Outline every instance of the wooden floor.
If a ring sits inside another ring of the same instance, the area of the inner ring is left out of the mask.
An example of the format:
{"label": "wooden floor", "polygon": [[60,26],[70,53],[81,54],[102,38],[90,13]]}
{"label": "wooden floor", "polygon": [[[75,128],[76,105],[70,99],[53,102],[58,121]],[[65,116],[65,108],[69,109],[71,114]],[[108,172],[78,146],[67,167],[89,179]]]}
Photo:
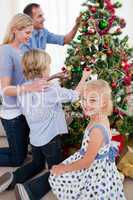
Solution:
{"label": "wooden floor", "polygon": [[[127,200],[133,200],[133,180],[126,178],[124,182],[124,190]],[[14,195],[14,191],[10,191],[8,192],[4,192],[1,194],[0,195],[0,200],[16,200]],[[49,192],[42,200],[57,200],[57,198],[51,193],[53,192]],[[5,172],[9,171],[13,171],[14,169],[15,168],[4,167],[0,167],[0,175],[1,175]],[[5,137],[0,137],[0,147],[7,145],[6,142]]]}

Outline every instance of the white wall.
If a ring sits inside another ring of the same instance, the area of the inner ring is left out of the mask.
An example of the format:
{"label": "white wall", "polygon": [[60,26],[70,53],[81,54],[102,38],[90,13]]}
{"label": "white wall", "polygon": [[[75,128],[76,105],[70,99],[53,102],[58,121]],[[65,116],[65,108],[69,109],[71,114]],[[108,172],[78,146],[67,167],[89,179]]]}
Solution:
{"label": "white wall", "polygon": [[126,21],[127,25],[126,26],[123,30],[124,30],[123,32],[124,34],[128,34],[130,38],[132,41],[132,46],[133,44],[133,0],[121,0],[122,4],[123,4],[122,8],[118,9],[118,16],[119,16],[123,17]]}

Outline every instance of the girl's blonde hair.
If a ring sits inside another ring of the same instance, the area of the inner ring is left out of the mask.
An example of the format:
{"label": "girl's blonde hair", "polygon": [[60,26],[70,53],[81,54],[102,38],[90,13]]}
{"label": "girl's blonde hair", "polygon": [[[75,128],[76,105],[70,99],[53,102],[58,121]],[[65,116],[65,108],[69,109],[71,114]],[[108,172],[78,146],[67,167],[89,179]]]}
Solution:
{"label": "girl's blonde hair", "polygon": [[49,66],[51,62],[51,58],[50,55],[43,50],[33,49],[29,51],[24,54],[22,58],[23,71],[25,76],[27,80],[32,80],[36,78],[42,77],[43,73],[47,70],[48,70]]}
{"label": "girl's blonde hair", "polygon": [[112,93],[111,87],[109,86],[108,82],[104,81],[106,80],[98,79],[100,80],[91,80],[87,82],[84,86],[84,88],[82,94],[83,96],[84,92],[89,92],[91,89],[94,93],[98,93],[98,97],[99,96],[102,98],[100,99],[106,101],[106,105],[104,106],[102,110],[103,114],[107,114],[105,115],[110,116],[112,114],[113,108]]}
{"label": "girl's blonde hair", "polygon": [[12,42],[13,42],[14,38],[15,40],[15,34],[14,36],[13,29],[16,28],[17,30],[21,30],[29,26],[32,26],[33,25],[33,21],[31,17],[25,14],[24,14],[18,13],[20,14],[16,14],[12,19],[9,24],[7,28],[6,34],[3,40],[3,44],[8,44]]}

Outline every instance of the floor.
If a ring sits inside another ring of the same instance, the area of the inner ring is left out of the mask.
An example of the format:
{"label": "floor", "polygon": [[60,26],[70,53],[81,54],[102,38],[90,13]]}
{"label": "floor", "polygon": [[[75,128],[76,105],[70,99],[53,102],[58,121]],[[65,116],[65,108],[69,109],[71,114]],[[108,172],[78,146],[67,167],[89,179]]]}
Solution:
{"label": "floor", "polygon": [[[132,180],[128,178],[126,178],[124,182],[124,190],[127,200],[133,200],[133,180]],[[14,191],[9,191],[11,192],[4,192],[1,194],[0,195],[0,200],[15,200]],[[41,200],[57,200],[57,198],[52,194],[54,193],[50,192]],[[14,169],[15,168],[4,167],[0,167],[0,175],[1,175],[5,172],[9,171],[13,171]],[[0,137],[0,147],[7,145],[5,138],[6,137]]]}

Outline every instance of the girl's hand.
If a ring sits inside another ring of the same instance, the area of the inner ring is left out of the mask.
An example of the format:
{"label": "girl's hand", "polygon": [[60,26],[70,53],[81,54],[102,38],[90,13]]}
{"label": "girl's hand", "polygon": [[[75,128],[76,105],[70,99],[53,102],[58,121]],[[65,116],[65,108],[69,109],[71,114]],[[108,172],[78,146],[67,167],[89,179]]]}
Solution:
{"label": "girl's hand", "polygon": [[92,72],[92,70],[87,68],[85,68],[83,72],[82,79],[86,80],[87,79],[88,79]]}
{"label": "girl's hand", "polygon": [[51,168],[50,172],[54,175],[57,176],[62,174],[66,172],[66,165],[62,164],[58,164],[60,165],[55,165]]}

